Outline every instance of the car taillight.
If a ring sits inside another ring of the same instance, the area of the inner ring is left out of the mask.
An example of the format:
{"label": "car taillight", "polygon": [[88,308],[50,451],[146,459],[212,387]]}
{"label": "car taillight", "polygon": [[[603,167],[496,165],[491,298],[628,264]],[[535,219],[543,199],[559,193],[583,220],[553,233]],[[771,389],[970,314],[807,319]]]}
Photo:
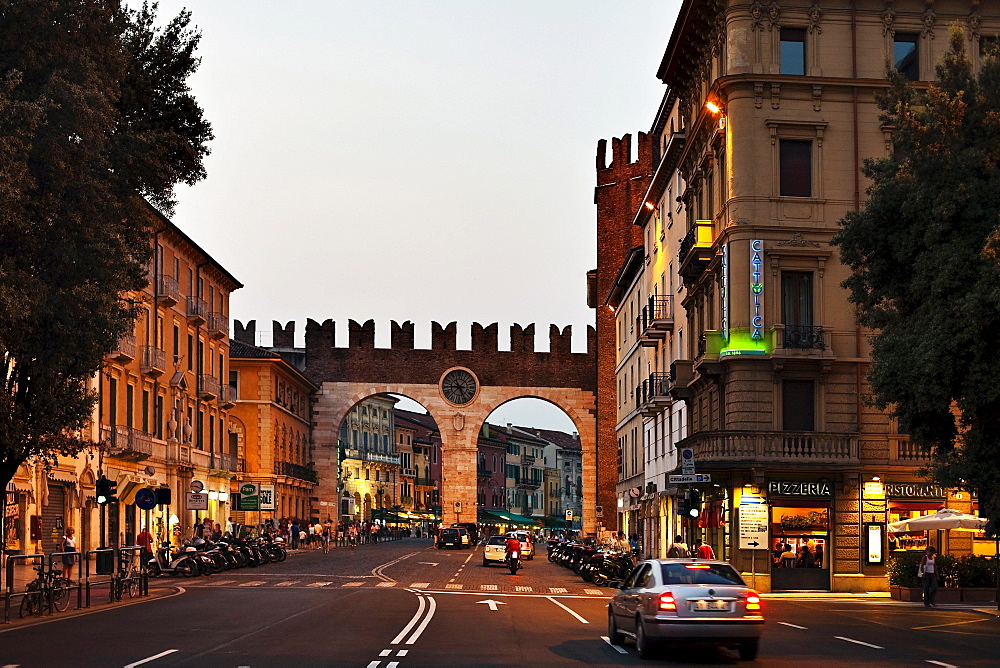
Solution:
{"label": "car taillight", "polygon": [[512,557],[516,559],[519,558],[519,553],[517,552],[512,552]]}
{"label": "car taillight", "polygon": [[669,610],[676,611],[676,603],[672,593],[666,592],[659,596],[659,610]]}
{"label": "car taillight", "polygon": [[761,611],[761,600],[759,596],[756,592],[752,591],[748,593],[746,600],[746,607],[747,611]]}

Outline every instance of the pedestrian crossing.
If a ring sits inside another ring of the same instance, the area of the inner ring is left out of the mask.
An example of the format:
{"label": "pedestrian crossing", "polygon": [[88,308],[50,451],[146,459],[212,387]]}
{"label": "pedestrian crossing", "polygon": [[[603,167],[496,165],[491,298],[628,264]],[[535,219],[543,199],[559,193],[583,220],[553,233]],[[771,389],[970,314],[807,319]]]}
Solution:
{"label": "pedestrian crossing", "polygon": [[551,595],[588,596],[610,596],[612,591],[593,588],[577,588],[477,583],[450,583],[378,581],[371,579],[338,581],[303,579],[281,580],[250,580],[242,582],[234,579],[209,579],[185,580],[185,586],[249,588],[269,587],[282,588],[344,588],[367,589],[380,588],[385,589],[396,588],[428,591],[483,592]]}

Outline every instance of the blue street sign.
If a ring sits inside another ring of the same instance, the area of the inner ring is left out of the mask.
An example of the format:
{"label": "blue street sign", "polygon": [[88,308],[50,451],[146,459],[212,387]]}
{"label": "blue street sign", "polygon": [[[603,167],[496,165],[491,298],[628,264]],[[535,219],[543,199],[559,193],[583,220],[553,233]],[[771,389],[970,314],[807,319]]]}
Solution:
{"label": "blue street sign", "polygon": [[151,488],[145,487],[138,490],[135,495],[135,505],[142,510],[152,510],[156,504],[156,496],[154,492]]}

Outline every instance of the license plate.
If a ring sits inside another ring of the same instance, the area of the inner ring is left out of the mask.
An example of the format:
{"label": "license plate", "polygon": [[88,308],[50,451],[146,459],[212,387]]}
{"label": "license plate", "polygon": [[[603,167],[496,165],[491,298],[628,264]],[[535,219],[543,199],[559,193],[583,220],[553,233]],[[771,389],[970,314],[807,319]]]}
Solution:
{"label": "license plate", "polygon": [[699,600],[691,602],[692,609],[698,611],[730,611],[730,602],[723,600]]}

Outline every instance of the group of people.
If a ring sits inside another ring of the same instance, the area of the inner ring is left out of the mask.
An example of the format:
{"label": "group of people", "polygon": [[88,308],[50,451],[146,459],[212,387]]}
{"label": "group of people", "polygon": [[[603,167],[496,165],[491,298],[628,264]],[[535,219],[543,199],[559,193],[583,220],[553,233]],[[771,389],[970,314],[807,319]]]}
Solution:
{"label": "group of people", "polygon": [[674,541],[668,549],[668,558],[682,558],[693,557],[705,559],[715,559],[716,557],[714,550],[711,545],[705,543],[699,538],[695,538],[693,547],[689,548],[681,535],[676,535]]}
{"label": "group of people", "polygon": [[772,553],[773,565],[778,568],[823,568],[823,546],[818,544],[812,547],[807,543],[802,545],[797,553],[789,543],[778,541]]}

